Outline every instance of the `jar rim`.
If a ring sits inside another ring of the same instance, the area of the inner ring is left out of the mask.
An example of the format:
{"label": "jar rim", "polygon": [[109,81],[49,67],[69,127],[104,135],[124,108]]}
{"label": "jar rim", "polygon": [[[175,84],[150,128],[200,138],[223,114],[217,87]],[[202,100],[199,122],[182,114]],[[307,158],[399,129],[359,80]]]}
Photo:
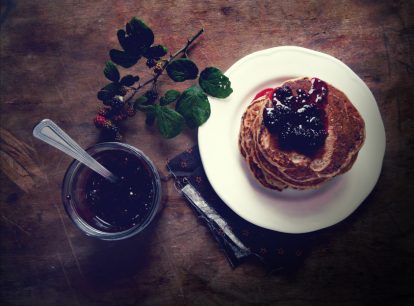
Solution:
{"label": "jar rim", "polygon": [[63,179],[61,191],[62,201],[68,215],[74,224],[83,232],[87,235],[98,238],[102,240],[119,240],[128,238],[133,236],[144,230],[152,221],[157,213],[160,207],[162,193],[160,176],[157,169],[149,157],[142,151],[128,144],[116,142],[104,142],[93,145],[85,150],[93,156],[105,151],[116,150],[122,150],[126,152],[131,153],[144,161],[149,168],[151,172],[155,188],[153,204],[150,213],[144,222],[122,231],[116,232],[107,232],[97,229],[86,222],[78,213],[76,209],[75,197],[73,195],[72,185],[79,171],[84,165],[77,160],[73,160],[67,169]]}

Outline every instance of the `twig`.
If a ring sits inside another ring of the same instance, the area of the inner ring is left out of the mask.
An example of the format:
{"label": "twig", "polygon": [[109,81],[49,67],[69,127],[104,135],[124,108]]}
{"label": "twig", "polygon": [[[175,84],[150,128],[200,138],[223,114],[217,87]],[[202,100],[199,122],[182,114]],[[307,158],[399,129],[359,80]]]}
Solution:
{"label": "twig", "polygon": [[155,73],[154,76],[143,83],[138,85],[138,87],[129,87],[133,92],[128,98],[125,102],[129,102],[135,95],[140,89],[151,83],[153,83],[154,88],[158,79],[163,73],[166,68],[176,57],[182,53],[184,53],[184,55],[187,55],[187,52],[191,44],[204,32],[204,28],[201,28],[193,37],[187,41],[186,45],[177,51],[173,54],[170,54],[169,60],[165,60],[160,70]]}

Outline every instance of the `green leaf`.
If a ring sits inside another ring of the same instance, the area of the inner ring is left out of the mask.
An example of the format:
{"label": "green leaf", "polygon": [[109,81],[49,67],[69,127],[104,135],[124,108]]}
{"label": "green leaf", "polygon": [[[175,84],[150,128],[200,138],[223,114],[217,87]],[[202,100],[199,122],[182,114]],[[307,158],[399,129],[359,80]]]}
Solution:
{"label": "green leaf", "polygon": [[118,40],[122,48],[127,52],[131,50],[131,41],[130,41],[127,36],[126,38],[126,34],[125,30],[121,29],[117,31],[117,34]]}
{"label": "green leaf", "polygon": [[125,76],[120,80],[120,84],[126,86],[131,86],[139,80],[139,76],[134,76],[129,74]]}
{"label": "green leaf", "polygon": [[184,120],[183,116],[174,110],[166,106],[161,106],[157,104],[155,106],[154,104],[155,110],[156,124],[162,136],[166,138],[172,138],[180,134],[184,127]]}
{"label": "green leaf", "polygon": [[148,105],[138,104],[138,109],[146,113],[146,119],[145,121],[146,125],[152,126],[154,124],[156,117],[156,106],[154,105]]}
{"label": "green leaf", "polygon": [[229,96],[233,91],[231,87],[231,83],[229,79],[218,69],[214,67],[208,67],[201,72],[199,80],[199,83],[202,89],[208,94],[214,97],[221,98],[225,98]]}
{"label": "green leaf", "polygon": [[116,95],[119,94],[120,87],[119,84],[115,83],[110,83],[108,84],[102,88],[100,90],[97,95],[98,99],[103,101],[107,101],[111,99]]}
{"label": "green leaf", "polygon": [[149,58],[160,58],[167,54],[168,51],[166,47],[161,45],[155,45],[146,50],[145,54],[144,52],[144,57]]}
{"label": "green leaf", "polygon": [[[122,67],[128,68],[135,64],[140,58],[144,52],[147,52],[148,48],[153,44],[154,40],[154,35],[151,29],[143,22],[135,17],[126,24],[126,31],[122,29],[118,30],[117,33],[118,40],[121,46],[125,51],[123,55],[116,54],[121,57],[120,61],[126,65]],[[125,54],[130,58],[131,59],[126,58]]]}
{"label": "green leaf", "polygon": [[168,65],[166,69],[168,74],[170,78],[176,82],[182,82],[186,80],[195,79],[197,78],[198,73],[198,69],[195,63],[193,62],[189,59],[185,58],[181,58],[173,61]]}
{"label": "green leaf", "polygon": [[195,128],[203,124],[209,117],[211,112],[210,108],[210,104],[208,100],[207,96],[199,87],[193,86],[184,91],[179,98],[176,106],[176,110],[185,118],[187,125],[191,128]]}
{"label": "green leaf", "polygon": [[127,34],[133,37],[135,43],[140,46],[141,49],[145,49],[150,47],[153,44],[154,40],[154,35],[151,29],[142,21],[135,17],[134,16],[126,26]]}
{"label": "green leaf", "polygon": [[127,54],[133,57],[137,57],[139,59],[145,49],[142,45],[142,43],[132,36],[127,36],[125,31],[123,30],[118,30],[117,34],[118,38],[118,40],[120,44]]}
{"label": "green leaf", "polygon": [[110,61],[107,61],[104,69],[104,73],[105,77],[111,81],[116,82],[118,82],[120,77],[119,71],[114,63]]}
{"label": "green leaf", "polygon": [[168,90],[163,97],[160,98],[160,105],[166,105],[171,103],[177,100],[180,95],[180,92],[176,90]]}
{"label": "green leaf", "polygon": [[135,64],[136,64],[139,58],[139,57],[130,54],[119,50],[113,49],[111,49],[109,54],[112,61],[117,64],[125,68],[129,68]]}
{"label": "green leaf", "polygon": [[139,110],[143,111],[145,109],[143,108],[142,107],[142,106],[146,106],[145,105],[148,100],[149,99],[145,96],[141,96],[135,100],[134,104],[134,108],[135,110]]}

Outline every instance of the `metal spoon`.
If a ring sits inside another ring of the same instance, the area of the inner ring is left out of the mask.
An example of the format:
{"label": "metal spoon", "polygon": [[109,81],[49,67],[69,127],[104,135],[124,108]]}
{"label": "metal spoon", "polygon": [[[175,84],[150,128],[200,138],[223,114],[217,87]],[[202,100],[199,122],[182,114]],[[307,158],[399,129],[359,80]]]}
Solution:
{"label": "metal spoon", "polygon": [[110,181],[114,183],[118,182],[119,178],[109,171],[85,151],[69,136],[55,123],[49,119],[44,119],[35,126],[33,130],[33,136],[41,140],[58,149],[82,163],[94,171]]}

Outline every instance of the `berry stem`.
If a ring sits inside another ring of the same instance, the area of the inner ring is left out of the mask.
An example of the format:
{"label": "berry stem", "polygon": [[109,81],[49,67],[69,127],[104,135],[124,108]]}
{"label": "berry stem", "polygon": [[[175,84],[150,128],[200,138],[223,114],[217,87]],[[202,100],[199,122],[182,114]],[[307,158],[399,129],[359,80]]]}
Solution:
{"label": "berry stem", "polygon": [[201,28],[192,38],[188,39],[186,45],[184,46],[173,54],[170,54],[169,60],[165,60],[160,70],[154,74],[154,76],[143,83],[138,85],[138,87],[130,87],[128,88],[132,89],[132,93],[125,101],[125,102],[129,102],[135,95],[140,89],[151,83],[153,83],[153,87],[155,88],[156,87],[156,83],[158,79],[163,73],[167,66],[178,56],[183,53],[186,57],[189,48],[192,43],[204,32],[204,28]]}

